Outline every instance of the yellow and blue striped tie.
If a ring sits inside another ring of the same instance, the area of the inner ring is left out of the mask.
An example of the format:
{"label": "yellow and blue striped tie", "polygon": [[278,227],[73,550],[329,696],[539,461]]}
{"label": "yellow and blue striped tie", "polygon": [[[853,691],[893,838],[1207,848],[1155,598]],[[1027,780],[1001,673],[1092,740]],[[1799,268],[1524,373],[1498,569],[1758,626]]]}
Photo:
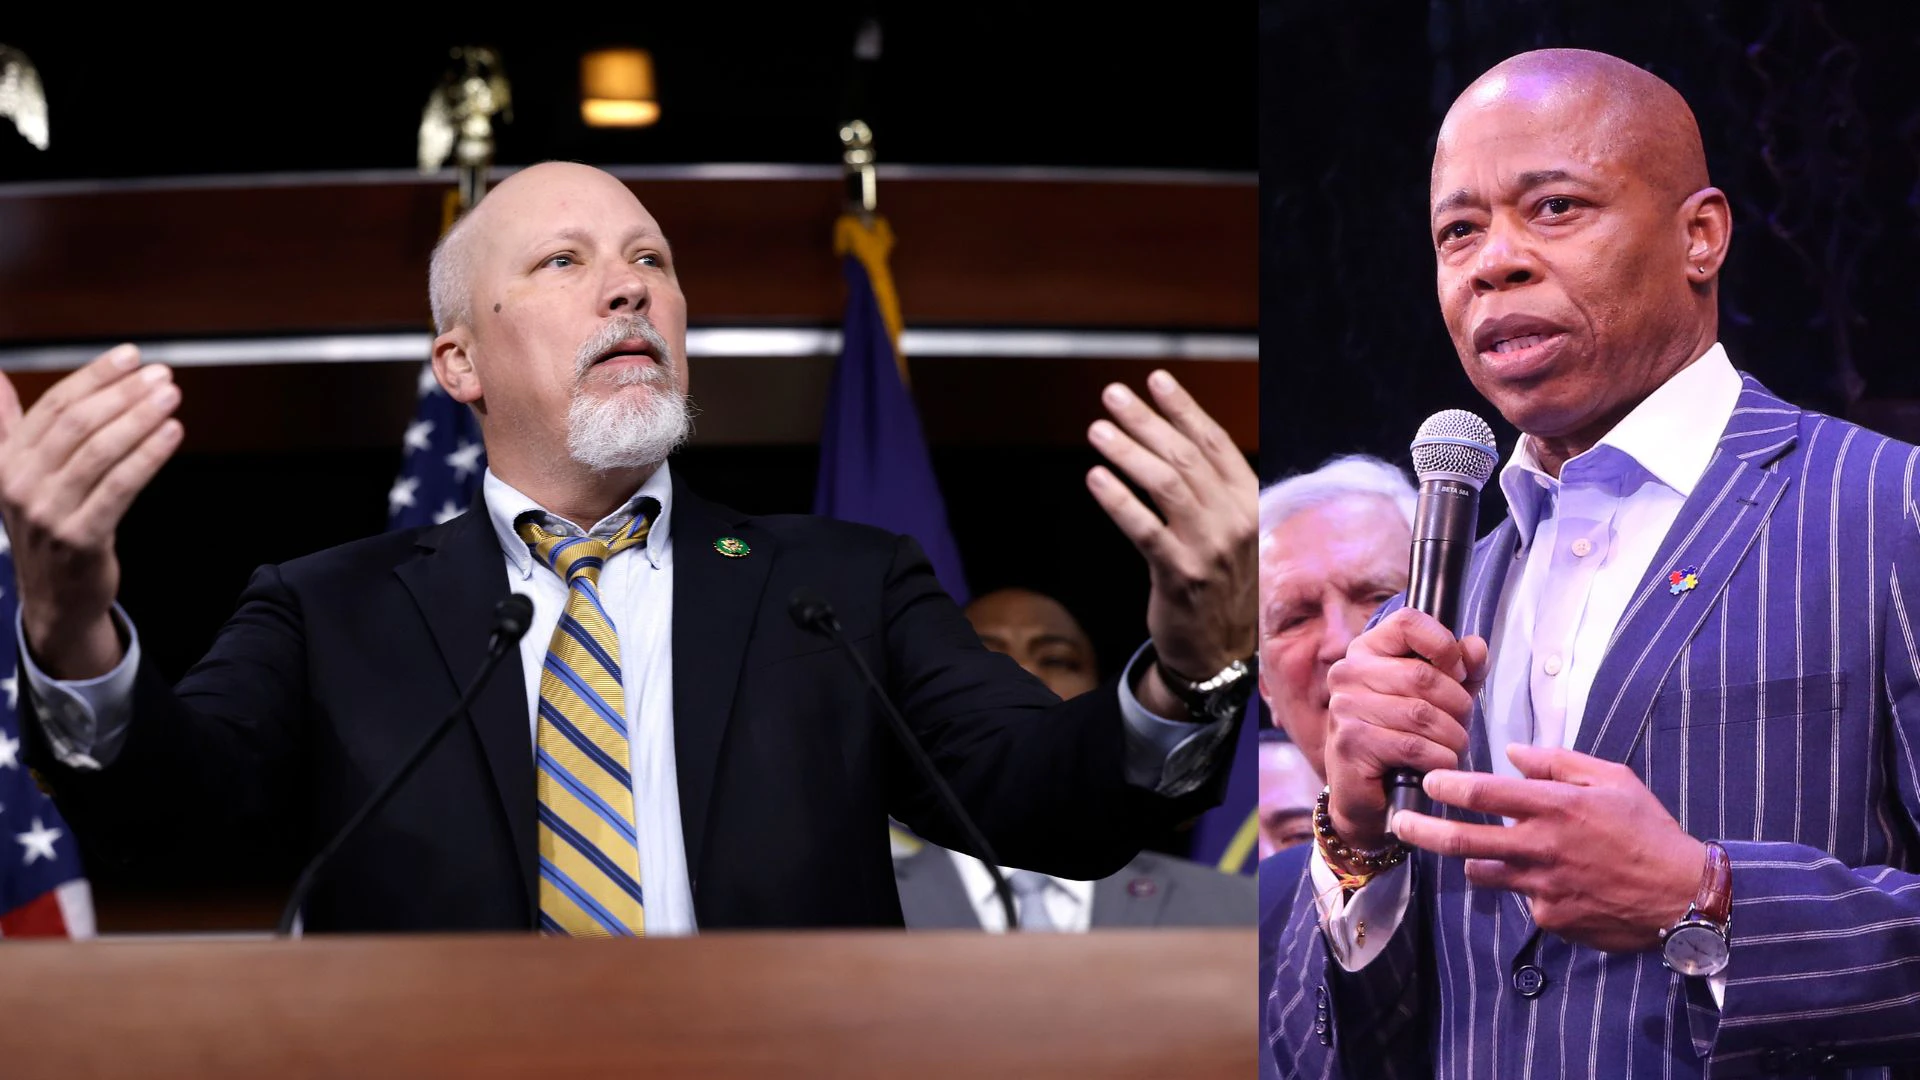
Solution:
{"label": "yellow and blue striped tie", "polygon": [[550,933],[579,937],[640,936],[645,928],[630,767],[629,735],[616,631],[597,590],[601,568],[612,555],[645,543],[659,504],[648,498],[611,544],[592,537],[550,534],[537,520],[521,520],[515,529],[537,558],[568,584],[568,602],[550,643],[541,674],[536,737],[540,927]]}

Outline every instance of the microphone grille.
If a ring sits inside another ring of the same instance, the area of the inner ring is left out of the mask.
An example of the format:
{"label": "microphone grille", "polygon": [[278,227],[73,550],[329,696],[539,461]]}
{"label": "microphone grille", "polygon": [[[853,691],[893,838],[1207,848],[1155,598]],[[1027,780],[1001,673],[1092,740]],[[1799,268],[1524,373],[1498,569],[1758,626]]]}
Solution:
{"label": "microphone grille", "polygon": [[1457,479],[1479,490],[1491,476],[1497,464],[1498,454],[1490,425],[1480,416],[1464,410],[1452,409],[1434,414],[1421,424],[1411,446],[1415,475],[1421,481],[1436,477]]}

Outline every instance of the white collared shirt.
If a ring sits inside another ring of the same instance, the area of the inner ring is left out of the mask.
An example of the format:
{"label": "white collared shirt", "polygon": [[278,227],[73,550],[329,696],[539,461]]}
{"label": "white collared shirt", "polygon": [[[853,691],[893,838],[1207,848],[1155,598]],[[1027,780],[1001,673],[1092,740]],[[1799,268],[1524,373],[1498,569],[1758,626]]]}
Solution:
{"label": "white collared shirt", "polygon": [[[673,675],[671,629],[673,602],[672,545],[672,486],[668,464],[662,463],[624,505],[583,532],[607,541],[631,518],[635,502],[651,497],[662,507],[645,544],[609,557],[599,576],[598,593],[616,631],[629,731],[630,768],[641,885],[645,899],[645,931],[650,937],[693,934],[696,924],[682,828],[673,733]],[[526,687],[530,768],[535,748],[540,676],[551,641],[568,599],[568,586],[551,570],[536,560],[513,526],[529,510],[545,516],[550,530],[578,534],[582,527],[553,516],[488,470],[481,485],[485,508],[501,547],[509,588],[533,600],[534,616],[519,646]]]}
{"label": "white collared shirt", "polygon": [[[1047,883],[1042,896],[1048,916],[1058,931],[1080,933],[1090,930],[1094,882],[1042,875]],[[981,860],[958,851],[944,849],[951,858],[970,903],[983,929],[991,933],[1004,933],[1006,929],[1005,915],[986,865]],[[1024,918],[1023,905],[1030,900],[1015,897],[1016,916]],[[1010,868],[1001,868],[1004,876],[1017,872]]]}
{"label": "white collared shirt", "polygon": [[[1518,775],[1503,751],[1508,742],[1573,747],[1594,676],[1627,605],[1653,572],[1664,578],[1671,569],[1650,563],[1703,474],[1731,418],[1743,384],[1721,345],[1715,345],[1656,389],[1589,450],[1566,461],[1557,480],[1543,472],[1529,438],[1520,438],[1499,479],[1521,541],[1505,581],[1489,644],[1490,665],[1482,710],[1495,773]],[[1322,928],[1335,958],[1348,971],[1359,970],[1381,952],[1402,919],[1409,901],[1410,877],[1404,864],[1377,876],[1340,905],[1338,880],[1316,849],[1310,865]],[[1724,992],[1724,977],[1708,980],[1717,1001]]]}

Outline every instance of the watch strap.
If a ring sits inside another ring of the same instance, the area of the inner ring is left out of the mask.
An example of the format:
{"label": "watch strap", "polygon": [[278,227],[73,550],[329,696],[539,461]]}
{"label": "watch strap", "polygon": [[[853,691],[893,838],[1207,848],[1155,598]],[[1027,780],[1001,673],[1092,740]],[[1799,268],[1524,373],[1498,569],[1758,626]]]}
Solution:
{"label": "watch strap", "polygon": [[1731,859],[1723,845],[1713,841],[1706,841],[1706,860],[1699,887],[1689,912],[1723,927],[1730,923],[1731,907]]}

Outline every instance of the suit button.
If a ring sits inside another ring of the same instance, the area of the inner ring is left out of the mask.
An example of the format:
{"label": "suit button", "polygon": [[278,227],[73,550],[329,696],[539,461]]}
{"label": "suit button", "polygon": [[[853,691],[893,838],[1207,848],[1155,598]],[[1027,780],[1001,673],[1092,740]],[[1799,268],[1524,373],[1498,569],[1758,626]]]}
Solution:
{"label": "suit button", "polygon": [[1513,978],[1513,986],[1518,993],[1527,998],[1537,997],[1545,988],[1546,978],[1541,969],[1532,965],[1524,965],[1515,971]]}

